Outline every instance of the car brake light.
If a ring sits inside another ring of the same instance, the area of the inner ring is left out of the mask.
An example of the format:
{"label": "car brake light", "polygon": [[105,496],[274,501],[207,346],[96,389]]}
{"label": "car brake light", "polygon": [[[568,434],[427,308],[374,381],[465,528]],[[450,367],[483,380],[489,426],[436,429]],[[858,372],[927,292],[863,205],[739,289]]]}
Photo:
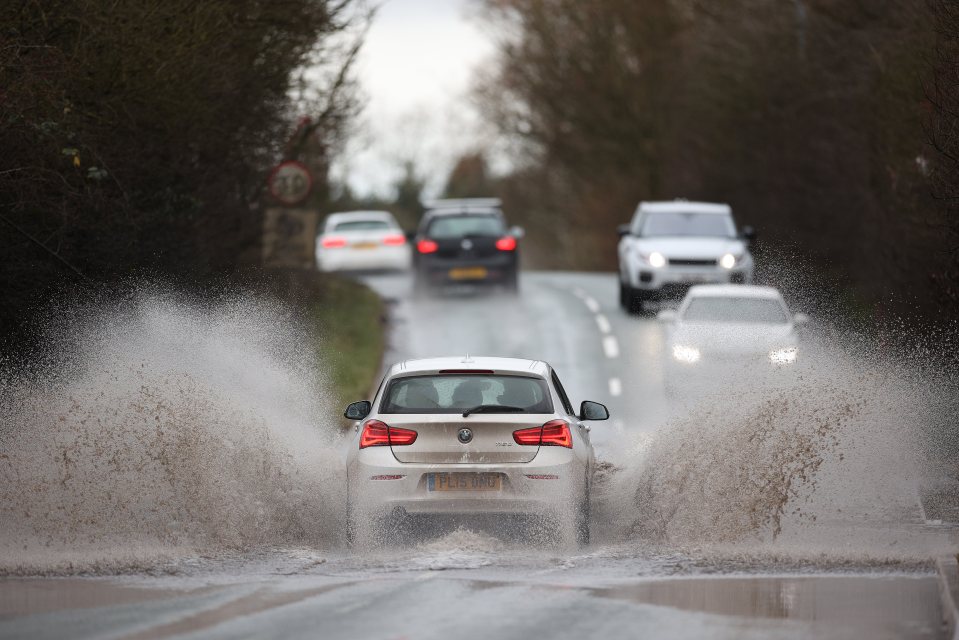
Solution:
{"label": "car brake light", "polygon": [[346,246],[347,243],[345,238],[339,237],[324,237],[321,243],[324,248],[338,248]]}
{"label": "car brake light", "polygon": [[382,243],[389,246],[399,246],[405,244],[406,240],[405,236],[401,235],[390,235],[383,238]]}
{"label": "car brake light", "polygon": [[418,242],[417,247],[418,252],[424,254],[436,252],[438,249],[438,245],[435,241],[427,239],[423,239]]}
{"label": "car brake light", "polygon": [[403,446],[413,444],[417,437],[417,432],[412,430],[392,427],[378,420],[371,420],[364,424],[360,439],[359,448],[363,448],[375,446]]}
{"label": "car brake light", "polygon": [[543,446],[560,446],[572,449],[572,438],[568,424],[562,420],[553,420],[541,426],[514,431],[513,436],[515,442],[520,445]]}
{"label": "car brake light", "polygon": [[444,370],[440,370],[439,373],[442,374],[446,374],[467,375],[471,374],[484,375],[491,375],[495,372],[492,370],[468,369],[448,369]]}
{"label": "car brake light", "polygon": [[511,251],[515,250],[517,246],[517,242],[515,238],[511,236],[505,236],[498,239],[495,244],[496,248],[501,251]]}

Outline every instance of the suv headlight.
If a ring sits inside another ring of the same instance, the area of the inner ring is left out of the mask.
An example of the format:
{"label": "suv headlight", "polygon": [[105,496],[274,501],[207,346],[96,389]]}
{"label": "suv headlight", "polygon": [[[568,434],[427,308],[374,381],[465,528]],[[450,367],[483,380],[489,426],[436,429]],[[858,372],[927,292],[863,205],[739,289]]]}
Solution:
{"label": "suv headlight", "polygon": [[719,262],[720,266],[726,269],[731,269],[737,265],[741,261],[743,257],[742,255],[735,255],[731,253],[726,253],[720,258]]}
{"label": "suv headlight", "polygon": [[651,266],[655,268],[659,268],[665,266],[667,262],[666,258],[660,253],[655,251],[648,254],[641,254],[644,260]]}
{"label": "suv headlight", "polygon": [[672,351],[673,356],[677,361],[689,363],[697,363],[701,358],[701,352],[695,347],[684,345],[674,345]]}
{"label": "suv headlight", "polygon": [[776,349],[769,352],[769,358],[772,363],[777,364],[791,364],[797,361],[798,355],[798,349],[795,347],[784,347],[786,348]]}

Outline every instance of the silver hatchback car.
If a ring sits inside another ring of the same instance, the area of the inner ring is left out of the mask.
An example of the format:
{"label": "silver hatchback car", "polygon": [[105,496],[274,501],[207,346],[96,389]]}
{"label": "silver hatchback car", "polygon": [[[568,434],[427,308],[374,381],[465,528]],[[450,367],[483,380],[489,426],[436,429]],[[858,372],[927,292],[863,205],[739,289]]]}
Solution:
{"label": "silver hatchback car", "polygon": [[347,526],[351,543],[368,545],[391,539],[409,520],[440,516],[462,519],[480,516],[528,516],[553,528],[554,539],[588,543],[590,491],[595,460],[586,422],[610,417],[605,405],[585,400],[576,413],[555,371],[544,361],[469,356],[411,360],[394,365],[387,373],[372,401],[355,402],[346,409],[345,417],[358,421],[348,449]]}

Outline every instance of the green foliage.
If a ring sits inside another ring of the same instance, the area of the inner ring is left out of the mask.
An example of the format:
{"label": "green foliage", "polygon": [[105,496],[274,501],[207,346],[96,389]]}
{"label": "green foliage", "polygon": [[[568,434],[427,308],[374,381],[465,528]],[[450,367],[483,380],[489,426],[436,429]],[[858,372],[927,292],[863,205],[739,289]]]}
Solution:
{"label": "green foliage", "polygon": [[[928,138],[923,126],[925,99],[923,89],[938,32],[941,42],[939,87],[955,92],[956,31],[937,27],[936,20],[956,25],[954,2],[935,0],[939,13],[914,0],[851,3],[805,0],[778,3],[765,0],[486,0],[490,19],[505,35],[496,72],[477,90],[488,119],[525,152],[521,166],[501,187],[506,206],[529,228],[529,244],[539,239],[562,250],[539,253],[545,266],[615,269],[615,225],[626,221],[639,200],[682,197],[730,202],[741,222],[756,225],[768,246],[796,245],[805,262],[793,271],[828,270],[833,280],[847,280],[871,306],[895,294],[897,311],[920,307],[928,315],[936,314],[949,278],[949,244],[942,230],[942,207],[930,195]],[[948,107],[937,119],[954,141],[956,108]]]}
{"label": "green foliage", "polygon": [[[97,0],[28,0],[3,4],[0,10],[0,146],[4,151],[0,167],[0,250],[5,258],[0,277],[0,333],[18,323],[28,306],[56,290],[76,286],[76,277],[54,254],[65,260],[93,281],[106,282],[137,272],[189,277],[193,281],[232,270],[257,252],[260,221],[255,206],[267,170],[283,153],[281,145],[292,129],[291,91],[300,69],[313,64],[342,71],[353,57],[338,44],[352,30],[354,0],[131,0],[110,3]],[[328,83],[314,88],[319,97],[304,106],[325,106],[310,133],[329,149],[350,113],[352,99],[343,73],[333,73]]]}
{"label": "green foliage", "polygon": [[370,398],[371,387],[380,368],[385,342],[382,301],[372,290],[357,282],[336,277],[325,277],[322,296],[308,302],[318,334],[317,349],[321,360],[328,369],[329,377],[334,387],[332,391],[338,403],[337,408],[342,408],[351,402]]}

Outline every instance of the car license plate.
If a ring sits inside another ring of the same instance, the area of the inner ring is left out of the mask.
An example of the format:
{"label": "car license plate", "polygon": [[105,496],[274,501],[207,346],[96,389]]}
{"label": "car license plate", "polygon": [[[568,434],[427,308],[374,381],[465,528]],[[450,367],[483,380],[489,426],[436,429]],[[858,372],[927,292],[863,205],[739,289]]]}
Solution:
{"label": "car license plate", "polygon": [[360,242],[352,245],[352,248],[357,249],[372,249],[377,248],[377,244],[373,242]]}
{"label": "car license plate", "polygon": [[477,473],[453,472],[451,473],[434,473],[428,474],[428,491],[501,491],[502,477],[497,473]]}
{"label": "car license plate", "polygon": [[449,277],[454,280],[481,279],[486,278],[487,274],[487,269],[483,267],[470,267],[466,268],[454,268],[449,271]]}

